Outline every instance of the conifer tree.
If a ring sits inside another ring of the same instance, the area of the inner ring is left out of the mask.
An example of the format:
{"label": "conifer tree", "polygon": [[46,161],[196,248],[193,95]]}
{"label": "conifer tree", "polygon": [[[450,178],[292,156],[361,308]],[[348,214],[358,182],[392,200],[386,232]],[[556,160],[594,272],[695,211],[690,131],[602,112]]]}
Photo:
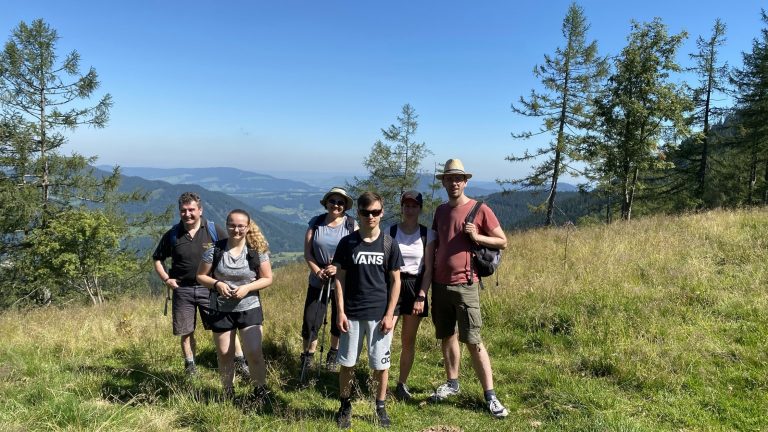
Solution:
{"label": "conifer tree", "polygon": [[633,22],[627,45],[615,61],[615,71],[608,80],[606,92],[597,99],[598,138],[590,142],[588,150],[590,175],[604,185],[615,187],[620,191],[621,217],[629,221],[637,190],[642,187],[641,174],[650,169],[669,168],[670,164],[665,161],[664,146],[675,145],[677,138],[687,134],[686,113],[692,109],[692,103],[680,86],[672,82],[670,74],[681,70],[674,57],[686,36],[685,32],[674,35],[668,34],[666,26],[657,18],[648,23]]}
{"label": "conifer tree", "polygon": [[[381,195],[388,211],[388,220],[394,220],[399,214],[400,195],[405,191],[417,188],[421,172],[421,164],[424,157],[431,153],[424,142],[416,142],[414,137],[418,128],[418,116],[411,104],[406,104],[402,107],[401,114],[397,118],[397,124],[391,124],[388,128],[380,130],[385,141],[377,140],[363,163],[369,174],[367,178],[362,179],[355,177],[354,182],[348,186],[353,195],[357,195],[367,190],[376,192]],[[430,208],[431,203],[427,202],[427,195],[423,193],[425,200],[425,208]]]}
{"label": "conifer tree", "polygon": [[[743,61],[743,67],[734,71],[732,81],[736,89],[736,107],[739,120],[740,137],[737,138],[739,151],[747,160],[747,195],[746,200],[748,204],[754,204],[758,202],[757,195],[762,188],[760,200],[763,204],[768,203],[768,149],[768,73],[768,28],[762,28],[760,37],[753,40],[751,52],[742,53]],[[763,22],[768,24],[768,16],[764,10],[761,13]],[[762,179],[759,174],[762,168]]]}
{"label": "conifer tree", "polygon": [[552,225],[558,183],[560,176],[567,173],[578,174],[569,165],[570,160],[579,158],[575,153],[581,139],[580,132],[587,128],[593,111],[589,102],[595,95],[598,86],[608,72],[606,60],[598,56],[596,41],[587,42],[586,35],[589,28],[583,9],[574,2],[569,8],[562,25],[562,34],[565,40],[565,48],[556,48],[554,56],[544,55],[544,64],[534,67],[534,75],[541,80],[544,92],[532,90],[528,98],[520,97],[518,105],[512,104],[512,110],[519,115],[542,118],[542,125],[537,133],[527,132],[512,135],[516,138],[528,139],[535,135],[549,134],[553,139],[545,146],[531,153],[526,150],[523,156],[510,155],[505,158],[512,162],[530,160],[546,157],[544,161],[533,167],[533,173],[521,179],[505,180],[500,182],[538,188],[548,183],[545,226]]}

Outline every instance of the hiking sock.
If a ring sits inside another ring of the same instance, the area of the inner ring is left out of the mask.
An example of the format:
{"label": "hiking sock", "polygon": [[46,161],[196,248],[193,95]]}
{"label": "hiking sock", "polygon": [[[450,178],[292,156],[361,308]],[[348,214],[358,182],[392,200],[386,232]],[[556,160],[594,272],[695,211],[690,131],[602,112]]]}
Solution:
{"label": "hiking sock", "polygon": [[449,379],[448,378],[447,383],[451,388],[452,389],[458,391],[459,389],[459,384],[458,379]]}
{"label": "hiking sock", "polygon": [[185,357],[185,365],[188,364],[192,363],[194,364],[195,362],[194,357]]}
{"label": "hiking sock", "polygon": [[385,400],[376,400],[375,402],[375,406],[377,410],[385,408]]}
{"label": "hiking sock", "polygon": [[489,402],[490,401],[493,399],[497,398],[496,397],[495,391],[493,389],[489,389],[489,390],[484,391],[484,395],[485,401]]}
{"label": "hiking sock", "polygon": [[349,397],[345,397],[347,398],[340,397],[340,400],[341,408],[347,409],[345,408],[351,408],[351,398]]}

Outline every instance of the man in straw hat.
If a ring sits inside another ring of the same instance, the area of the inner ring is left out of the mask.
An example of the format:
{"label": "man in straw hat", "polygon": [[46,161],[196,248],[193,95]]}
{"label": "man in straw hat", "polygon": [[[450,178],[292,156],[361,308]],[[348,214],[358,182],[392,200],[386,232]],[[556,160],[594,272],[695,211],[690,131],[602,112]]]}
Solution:
{"label": "man in straw hat", "polygon": [[484,396],[489,410],[495,418],[505,418],[509,412],[497,398],[494,389],[490,358],[482,342],[480,331],[482,324],[480,305],[478,277],[471,269],[471,247],[473,242],[485,246],[504,250],[507,244],[506,237],[498,220],[488,205],[481,205],[472,224],[464,221],[476,202],[464,194],[468,179],[472,177],[472,173],[466,172],[460,159],[449,159],[445,164],[442,174],[437,175],[448,195],[448,202],[440,205],[435,212],[432,228],[438,234],[432,259],[425,261],[435,263],[431,281],[423,280],[421,288],[425,296],[432,282],[432,316],[437,338],[441,340],[441,346],[447,378],[447,382],[439,386],[431,396],[432,401],[441,401],[459,393],[459,369],[460,351],[459,342],[465,343],[469,349],[473,366],[484,391]]}

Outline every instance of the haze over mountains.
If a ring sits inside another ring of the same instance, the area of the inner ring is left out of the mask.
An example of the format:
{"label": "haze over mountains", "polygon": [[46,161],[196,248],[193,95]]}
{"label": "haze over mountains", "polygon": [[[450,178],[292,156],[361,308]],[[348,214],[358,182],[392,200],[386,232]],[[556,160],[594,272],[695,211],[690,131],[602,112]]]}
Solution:
{"label": "haze over mountains", "polygon": [[[347,179],[332,174],[325,178],[315,173],[307,175],[311,183],[300,180],[300,173],[296,173],[293,180],[226,167],[198,168],[167,168],[121,167],[123,178],[120,188],[124,191],[140,190],[149,193],[148,202],[128,204],[125,208],[130,212],[152,211],[160,214],[172,206],[173,216],[168,222],[169,226],[176,221],[175,207],[178,196],[184,191],[193,191],[200,194],[204,202],[204,216],[220,224],[232,208],[243,208],[257,220],[267,236],[274,252],[298,252],[303,250],[303,241],[308,219],[324,211],[319,202],[323,195],[331,186],[344,184]],[[528,191],[501,193],[502,188],[497,183],[478,181],[472,179],[467,188],[467,194],[472,197],[482,197],[491,203],[505,229],[524,228],[541,224],[542,216],[531,212],[531,207],[541,203],[545,194]],[[570,215],[563,214],[563,218],[574,219],[590,212],[590,206],[594,206],[594,201],[574,191],[573,185],[559,184],[561,208],[569,208]],[[426,194],[433,177],[424,175],[418,188]],[[434,193],[442,199],[446,199],[444,189]],[[103,170],[112,170],[109,166],[99,166]]]}

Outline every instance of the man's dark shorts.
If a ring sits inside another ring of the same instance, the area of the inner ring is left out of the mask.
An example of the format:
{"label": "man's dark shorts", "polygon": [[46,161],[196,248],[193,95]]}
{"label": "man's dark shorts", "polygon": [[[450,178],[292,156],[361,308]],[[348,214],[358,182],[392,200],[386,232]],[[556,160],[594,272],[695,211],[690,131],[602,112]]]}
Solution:
{"label": "man's dark shorts", "polygon": [[461,284],[457,285],[445,285],[437,283],[432,283],[432,320],[434,324],[437,339],[442,339],[454,335],[458,324],[459,342],[474,344],[482,343],[480,332],[482,325],[478,284],[470,285]]}
{"label": "man's dark shorts", "polygon": [[197,311],[199,309],[203,324],[203,326],[207,331],[209,329],[204,318],[208,311],[210,290],[202,286],[198,285],[196,286],[190,286],[180,287],[173,290],[172,314],[173,334],[178,336],[191,334],[195,331],[196,323]]}
{"label": "man's dark shorts", "polygon": [[227,312],[209,311],[209,314],[203,316],[203,322],[207,325],[206,328],[211,330],[216,333],[221,333],[237,329],[242,329],[256,325],[263,325],[263,311],[261,307],[258,307],[238,312]]}

